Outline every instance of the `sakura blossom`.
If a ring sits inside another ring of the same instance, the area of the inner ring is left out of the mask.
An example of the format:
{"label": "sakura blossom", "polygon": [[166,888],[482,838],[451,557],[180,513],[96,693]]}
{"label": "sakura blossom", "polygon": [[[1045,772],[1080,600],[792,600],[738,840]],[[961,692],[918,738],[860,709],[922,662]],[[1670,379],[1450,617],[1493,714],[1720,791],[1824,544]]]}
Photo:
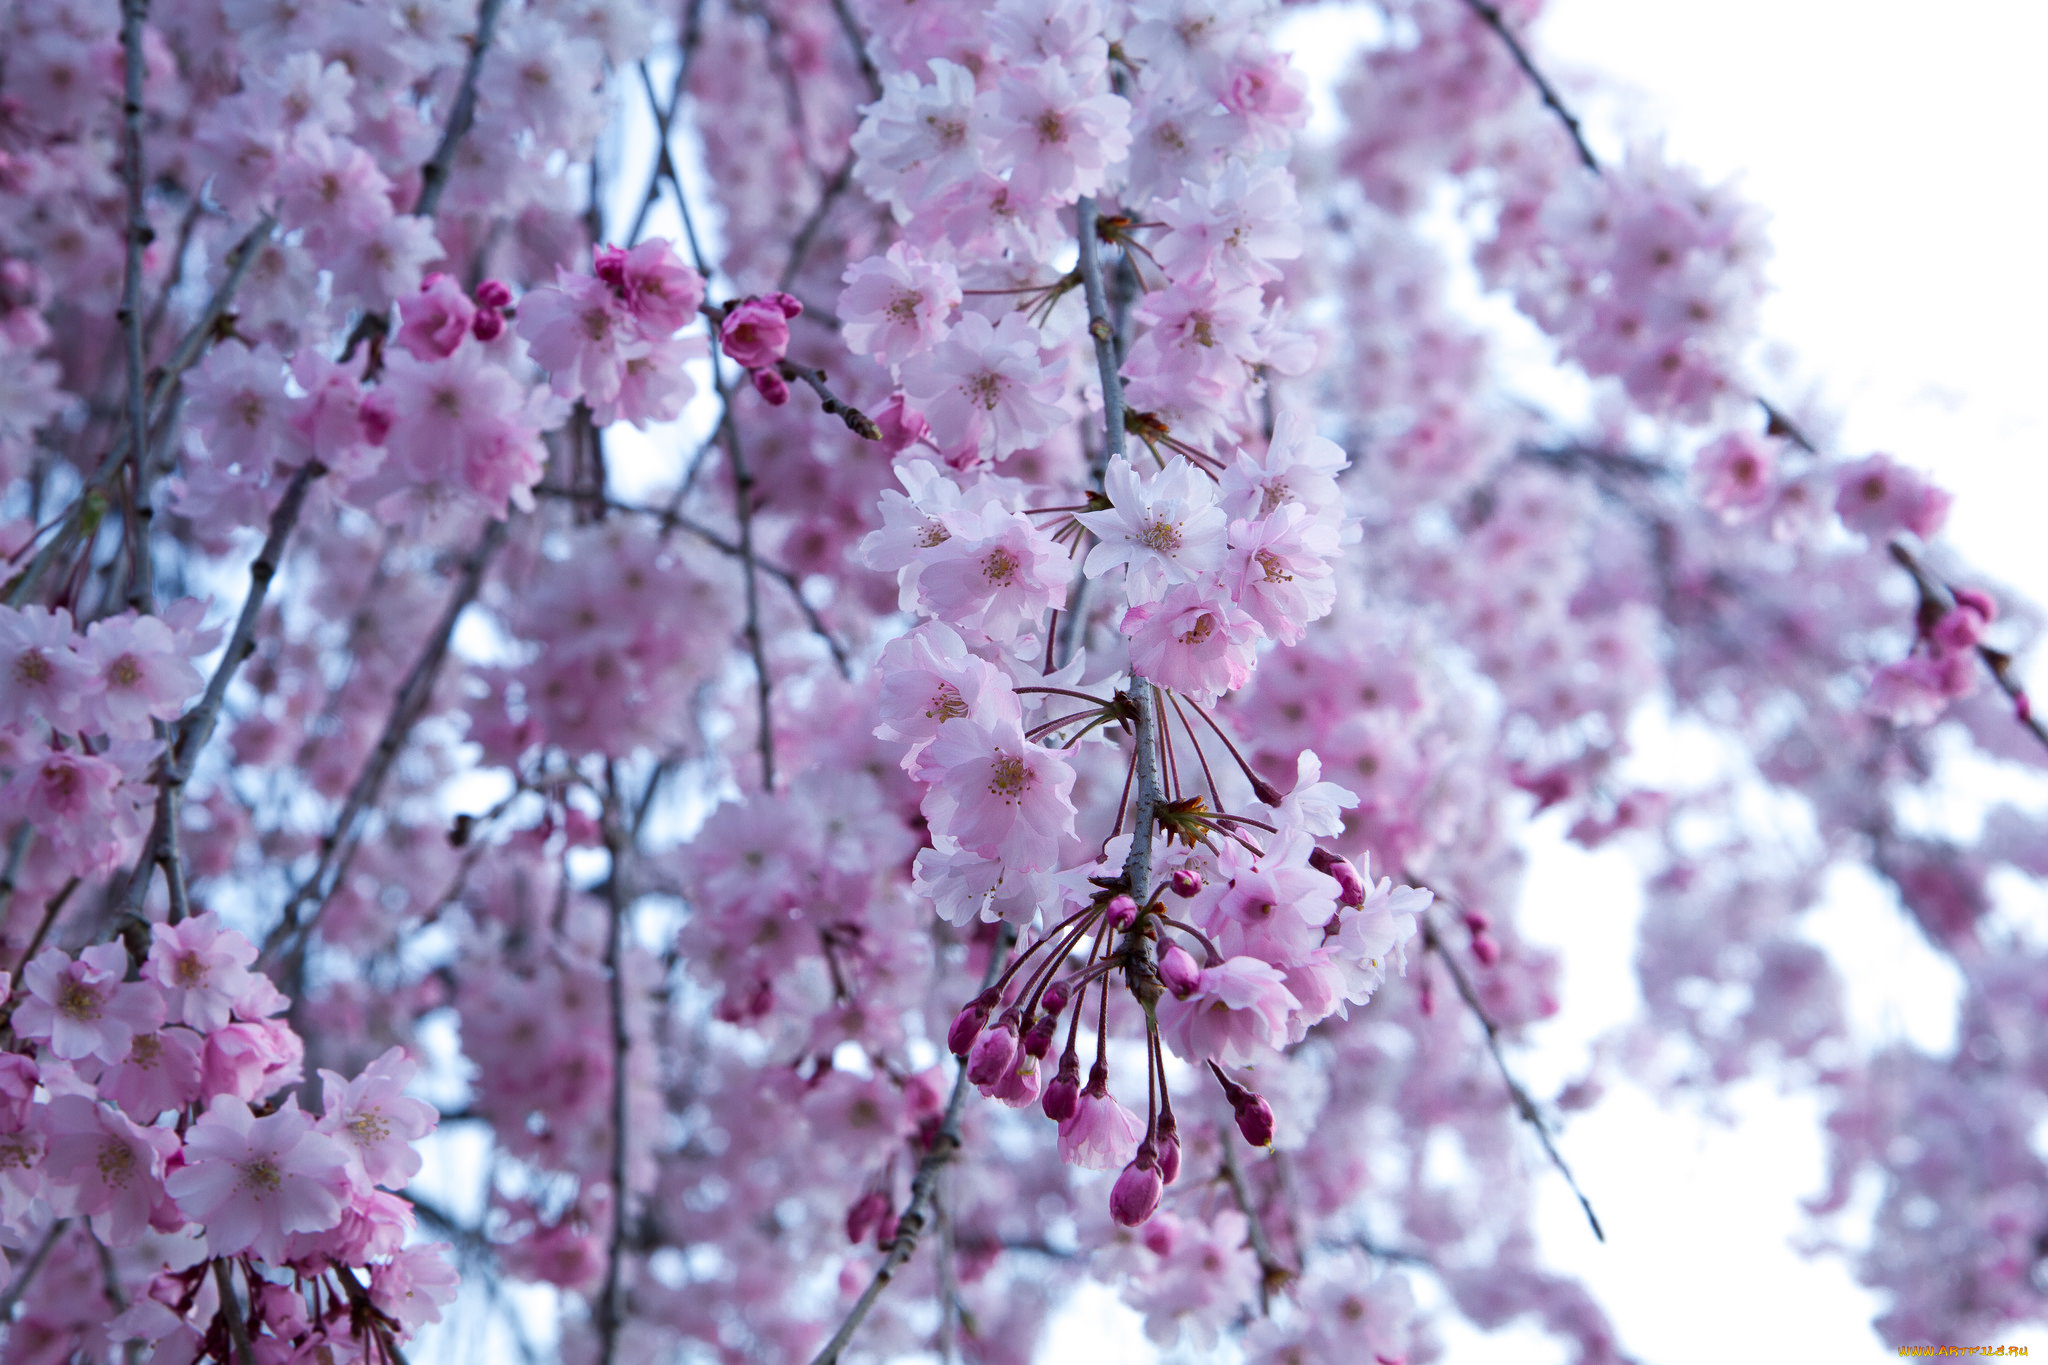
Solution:
{"label": "sakura blossom", "polygon": [[[0,1253],[8,1359],[423,1362],[536,1350],[578,1360],[1032,1359],[1093,1279],[1175,1359],[1395,1365],[1509,1323],[1587,1361],[1650,1355],[1629,1312],[1548,1263],[1560,1191],[1596,1248],[1618,1184],[1577,1119],[1621,1088],[1721,1106],[1765,1078],[1813,1099],[1832,1161],[1801,1240],[1864,1281],[1886,1346],[2018,1338],[2041,1321],[2041,955],[2024,892],[2045,874],[2036,607],[1989,579],[1916,432],[1881,456],[1760,309],[1770,245],[1763,206],[1690,166],[1580,64],[1554,60],[1541,7],[1416,0],[1345,14],[1239,0],[806,0],[664,9],[638,1],[221,3],[0,10],[0,559]],[[1566,1076],[1528,1062],[1585,980],[1550,932],[1555,845],[1587,852],[1566,910],[1626,900],[1637,1007]],[[1845,883],[1872,893],[1857,932],[1955,986],[1954,1041],[1866,1034],[1852,958],[1813,919]],[[1665,770],[1670,735],[1714,756],[1712,775]]]}

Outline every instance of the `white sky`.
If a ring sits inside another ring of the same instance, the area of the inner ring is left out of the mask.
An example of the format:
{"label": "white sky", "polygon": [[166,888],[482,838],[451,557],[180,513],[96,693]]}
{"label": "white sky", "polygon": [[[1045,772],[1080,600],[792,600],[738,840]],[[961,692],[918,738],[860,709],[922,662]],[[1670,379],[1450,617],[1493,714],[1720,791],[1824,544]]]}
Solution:
{"label": "white sky", "polygon": [[[1967,560],[2038,602],[2048,601],[2048,554],[2041,548],[2048,389],[2048,252],[2043,252],[2048,88],[2039,57],[2048,47],[2048,7],[2026,0],[1957,0],[1935,7],[1884,0],[1553,0],[1539,38],[1554,79],[1599,73],[1610,95],[1577,100],[1604,155],[1620,151],[1616,127],[1663,135],[1671,154],[1716,178],[1741,175],[1744,193],[1772,213],[1774,294],[1762,312],[1765,336],[1788,349],[1793,374],[1842,417],[1841,449],[1884,452],[1932,472],[1957,498],[1946,536]],[[1868,1325],[1878,1306],[1838,1258],[1803,1259],[1789,1245],[1806,1228],[1798,1204],[1823,1188],[1819,1105],[1756,1084],[1730,1097],[1738,1122],[1720,1124],[1621,1089],[1565,1129],[1561,1146],[1606,1224],[1608,1244],[1596,1244],[1561,1180],[1541,1174],[1540,1241],[1553,1268],[1581,1276],[1614,1318],[1624,1349],[1654,1365],[1718,1365],[1735,1353],[1754,1360],[1869,1360],[1888,1353]],[[1534,850],[1527,929],[1565,950],[1564,1011],[1516,1064],[1538,1093],[1582,1068],[1586,1042],[1633,1011],[1633,875],[1618,854],[1595,858],[1551,838]],[[1852,972],[1850,1015],[1864,1037],[1904,1036],[1925,1047],[1945,1046],[1956,977],[1871,883],[1840,877],[1811,929]],[[1092,1288],[1055,1325],[1039,1359],[1049,1365],[1132,1364],[1158,1358],[1108,1291]],[[1530,1327],[1488,1337],[1460,1328],[1445,1333],[1452,1365],[1547,1365],[1568,1355]],[[1297,63],[1321,79],[1342,50],[1334,18],[1296,16]],[[2034,1331],[2006,1338],[2048,1352],[2048,1336]]]}

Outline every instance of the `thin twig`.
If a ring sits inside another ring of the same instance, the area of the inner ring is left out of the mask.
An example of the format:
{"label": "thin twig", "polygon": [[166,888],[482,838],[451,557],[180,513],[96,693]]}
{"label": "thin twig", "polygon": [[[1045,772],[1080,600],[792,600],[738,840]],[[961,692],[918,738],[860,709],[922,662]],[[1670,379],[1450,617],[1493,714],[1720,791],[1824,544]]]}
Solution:
{"label": "thin twig", "polygon": [[33,1282],[61,1233],[68,1225],[68,1219],[59,1219],[53,1222],[27,1261],[18,1268],[12,1280],[0,1294],[0,1324],[9,1321],[15,1308]]}
{"label": "thin twig", "polygon": [[[935,1197],[939,1173],[961,1147],[961,1126],[968,1087],[965,1060],[959,1064],[954,1087],[940,1126],[913,1174],[911,1200],[898,1221],[897,1232],[871,1281],[825,1346],[812,1359],[809,1365],[834,1365],[879,1297],[913,1255]],[[1015,927],[1005,924],[999,931],[980,989],[986,991],[999,975],[1015,940]]]}
{"label": "thin twig", "polygon": [[1532,1127],[1549,1159],[1563,1177],[1580,1204],[1597,1239],[1605,1243],[1604,1232],[1592,1206],[1556,1147],[1550,1131],[1533,1099],[1512,1074],[1501,1047],[1499,1028],[1490,1018],[1465,972],[1443,943],[1429,913],[1421,915],[1425,949],[1434,953],[1447,969],[1460,996],[1482,1026],[1488,1048],[1520,1116]]}
{"label": "thin twig", "polygon": [[[317,867],[291,896],[264,946],[266,968],[300,952],[318,924],[360,841],[360,818],[374,804],[387,775],[425,707],[447,654],[458,618],[477,595],[494,554],[507,538],[508,522],[493,519],[466,558],[461,575],[437,626],[396,694],[380,738],[322,843]],[[316,904],[313,913],[301,926],[300,913],[308,902]]]}
{"label": "thin twig", "polygon": [[[1976,652],[1999,687],[2013,704],[2015,717],[2044,747],[2048,747],[2048,729],[2034,712],[2029,694],[2012,674],[2013,657],[2005,652],[1979,643]],[[1920,596],[1922,613],[1944,614],[1955,607],[1954,589],[1929,572],[1905,544],[1895,540],[1888,547],[1891,555],[1913,578]]]}
{"label": "thin twig", "polygon": [[258,1365],[248,1326],[247,1317],[234,1290],[227,1260],[223,1258],[213,1260],[213,1269],[220,1300],[219,1311],[226,1322],[238,1365]]}
{"label": "thin twig", "polygon": [[[148,0],[121,0],[124,87],[122,129],[122,167],[127,213],[122,299],[117,315],[123,331],[126,366],[128,416],[131,448],[147,451],[148,420],[141,298],[144,249],[154,236],[145,211],[146,174],[142,142],[144,70],[143,29]],[[147,459],[138,457],[126,528],[129,547],[129,605],[139,612],[149,612],[153,599],[153,579],[148,532]]]}
{"label": "thin twig", "polygon": [[[276,218],[266,214],[245,234],[229,257],[230,269],[193,326],[182,337],[149,389],[148,423],[151,429],[159,422],[183,373],[199,359],[216,335],[227,308],[258,251],[276,225]],[[5,605],[18,608],[34,591],[44,574],[78,539],[82,523],[104,510],[105,496],[136,444],[131,428],[126,426],[66,515],[60,530],[47,541],[28,566],[6,584]]]}
{"label": "thin twig", "polygon": [[1601,167],[1584,138],[1579,120],[1565,104],[1518,39],[1507,26],[1501,11],[1487,0],[1464,0],[1468,8],[1499,37],[1520,67],[1535,86],[1544,104],[1552,110],[1569,133],[1583,166],[1597,174],[1601,174]]}
{"label": "thin twig", "polygon": [[839,416],[848,429],[867,440],[876,441],[881,440],[881,431],[875,422],[862,411],[837,396],[828,385],[826,373],[820,368],[802,366],[785,359],[778,362],[777,370],[786,380],[797,380],[809,386],[821,400],[822,410],[829,415]]}
{"label": "thin twig", "polygon": [[1270,1297],[1273,1290],[1283,1287],[1295,1277],[1295,1272],[1281,1261],[1273,1250],[1237,1155],[1237,1144],[1227,1126],[1219,1125],[1218,1138],[1222,1156],[1222,1174],[1231,1188],[1234,1199],[1247,1221],[1249,1243],[1261,1271],[1260,1290],[1261,1315],[1270,1315]]}
{"label": "thin twig", "polygon": [[613,1057],[612,1098],[613,1142],[611,1157],[612,1205],[605,1274],[596,1307],[601,1365],[615,1365],[619,1334],[625,1319],[624,1283],[621,1274],[629,1223],[627,1171],[627,1146],[629,1103],[627,1068],[630,1041],[626,1025],[626,1002],[623,961],[631,901],[625,882],[625,865],[631,838],[621,822],[616,777],[608,761],[602,832],[610,860],[605,886],[609,912],[605,950]]}
{"label": "thin twig", "polygon": [[793,239],[790,255],[778,280],[778,289],[786,291],[794,285],[816,238],[834,205],[850,184],[856,160],[856,154],[850,150],[821,190],[819,199]]}
{"label": "thin twig", "polygon": [[477,85],[483,60],[490,45],[503,0],[480,0],[476,30],[469,42],[470,50],[461,80],[439,143],[431,158],[422,169],[420,193],[413,209],[414,215],[431,218],[437,213],[439,201],[445,191],[458,145],[473,124]]}
{"label": "thin twig", "polygon": [[160,790],[154,821],[142,855],[129,875],[119,907],[130,916],[140,912],[155,868],[174,838],[178,802],[165,794],[186,784],[197,758],[211,738],[233,676],[254,648],[254,634],[269,591],[281,564],[286,543],[301,514],[311,482],[327,471],[315,460],[296,470],[269,522],[266,538],[249,570],[250,587],[223,654],[196,707],[172,726],[155,778]]}

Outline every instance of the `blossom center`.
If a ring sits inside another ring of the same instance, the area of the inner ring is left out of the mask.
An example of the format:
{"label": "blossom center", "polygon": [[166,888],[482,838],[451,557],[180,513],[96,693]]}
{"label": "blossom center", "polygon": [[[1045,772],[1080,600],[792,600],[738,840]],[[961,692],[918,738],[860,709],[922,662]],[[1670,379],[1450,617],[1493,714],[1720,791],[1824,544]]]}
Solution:
{"label": "blossom center", "polygon": [[917,538],[919,548],[933,548],[950,539],[950,532],[938,518],[930,518]]}
{"label": "blossom center", "polygon": [[362,1112],[349,1121],[347,1127],[359,1145],[367,1146],[381,1142],[389,1137],[391,1129],[380,1110],[373,1109]]}
{"label": "blossom center", "polygon": [[1194,645],[1203,643],[1211,637],[1215,628],[1215,618],[1212,613],[1202,612],[1192,627],[1178,638],[1183,645]]}
{"label": "blossom center", "polygon": [[933,694],[929,709],[925,713],[926,718],[936,720],[942,723],[947,720],[964,718],[968,713],[968,707],[958,688],[949,682],[941,682]]}
{"label": "blossom center", "polygon": [[1021,756],[999,753],[992,764],[990,786],[990,793],[1007,798],[1014,799],[1022,795],[1031,785],[1032,776]]}
{"label": "blossom center", "polygon": [[1018,565],[1015,557],[1008,549],[998,547],[983,558],[983,570],[985,578],[992,584],[1000,586],[1012,583]]}
{"label": "blossom center", "polygon": [[922,295],[914,291],[906,291],[898,292],[889,305],[886,313],[893,319],[902,323],[914,323],[917,319],[919,306],[922,301]]}
{"label": "blossom center", "polygon": [[206,965],[196,955],[183,955],[177,958],[173,975],[177,986],[186,989],[196,989],[206,986],[210,974]]}
{"label": "blossom center", "polygon": [[1270,550],[1260,549],[1254,556],[1264,571],[1264,580],[1268,583],[1279,583],[1292,581],[1292,575],[1286,572],[1281,559]]}
{"label": "blossom center", "polygon": [[986,410],[993,411],[1001,400],[1004,382],[1002,376],[991,371],[983,371],[968,379],[964,388],[971,401],[978,403]]}
{"label": "blossom center", "polygon": [[107,670],[107,681],[114,686],[126,688],[137,686],[142,680],[143,672],[140,663],[133,654],[123,654],[115,659]]}
{"label": "blossom center", "polygon": [[1042,144],[1052,144],[1064,142],[1066,138],[1066,130],[1064,120],[1058,112],[1053,110],[1045,110],[1036,120],[1034,126]]}
{"label": "blossom center", "polygon": [[132,1178],[136,1164],[134,1152],[127,1144],[116,1140],[110,1140],[102,1146],[97,1162],[98,1169],[103,1180],[107,1185],[117,1188],[124,1188]]}
{"label": "blossom center", "polygon": [[13,670],[17,681],[25,686],[39,686],[49,681],[53,672],[53,666],[40,649],[31,649],[21,654],[17,659]]}
{"label": "blossom center", "polygon": [[1261,515],[1269,515],[1291,497],[1291,490],[1284,479],[1274,479],[1262,484]]}
{"label": "blossom center", "polygon": [[282,1173],[273,1157],[259,1156],[243,1163],[240,1168],[243,1186],[265,1193],[276,1193],[282,1186]]}
{"label": "blossom center", "polygon": [[1182,547],[1183,539],[1178,523],[1169,521],[1162,517],[1156,517],[1145,521],[1136,537],[1138,544],[1163,555],[1172,556]]}
{"label": "blossom center", "polygon": [[84,1022],[97,1021],[103,1012],[104,1001],[100,993],[92,987],[82,982],[72,981],[66,983],[60,992],[57,1004],[59,1011],[68,1017]]}

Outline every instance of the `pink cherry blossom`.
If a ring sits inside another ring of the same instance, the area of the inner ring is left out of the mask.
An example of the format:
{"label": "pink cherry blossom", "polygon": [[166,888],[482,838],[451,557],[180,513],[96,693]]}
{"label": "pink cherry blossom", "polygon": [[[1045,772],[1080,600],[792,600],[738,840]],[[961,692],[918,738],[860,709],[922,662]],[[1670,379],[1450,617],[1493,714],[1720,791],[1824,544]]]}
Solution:
{"label": "pink cherry blossom", "polygon": [[271,1261],[283,1260],[286,1235],[326,1231],[340,1223],[351,1189],[345,1150],[334,1140],[317,1132],[291,1095],[277,1112],[258,1118],[240,1098],[220,1094],[185,1138],[185,1165],[170,1173],[165,1187],[187,1217],[205,1226],[209,1254],[220,1256],[249,1252]]}
{"label": "pink cherry blossom", "polygon": [[1182,583],[1156,602],[1130,607],[1119,628],[1130,638],[1132,669],[1137,675],[1208,704],[1246,684],[1253,669],[1255,643],[1265,634],[1257,621],[1217,592],[1198,583]]}
{"label": "pink cherry blossom", "polygon": [[13,1009],[12,1026],[24,1038],[47,1043],[55,1056],[71,1062],[90,1056],[115,1064],[126,1056],[136,1035],[156,1029],[166,1017],[163,997],[152,984],[124,982],[130,959],[118,943],[88,946],[75,961],[58,949],[45,949],[22,970],[22,984],[28,992]]}

